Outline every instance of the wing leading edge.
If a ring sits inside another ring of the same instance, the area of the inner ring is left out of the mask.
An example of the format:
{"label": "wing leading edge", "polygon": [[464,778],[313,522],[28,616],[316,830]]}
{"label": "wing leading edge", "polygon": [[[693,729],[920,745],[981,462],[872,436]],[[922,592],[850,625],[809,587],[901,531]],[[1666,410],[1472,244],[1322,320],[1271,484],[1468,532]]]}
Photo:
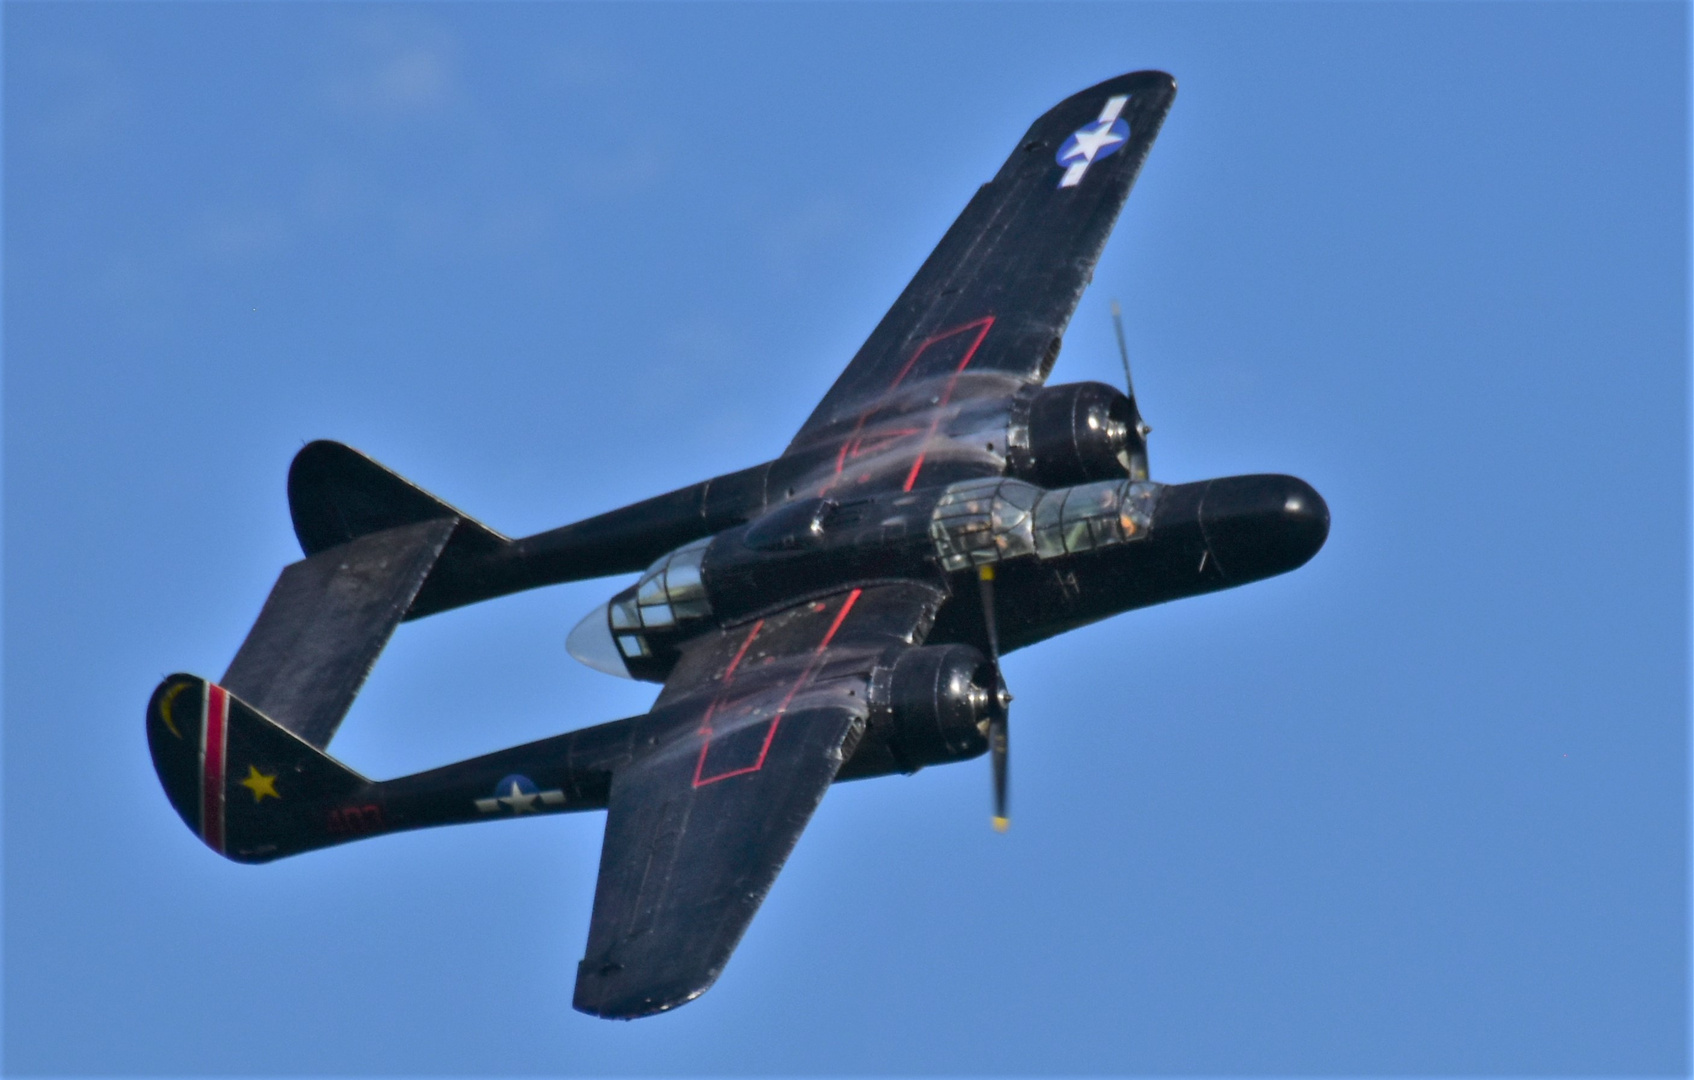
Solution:
{"label": "wing leading edge", "polygon": [[574,1006],[601,1017],[631,1019],[670,1009],[695,998],[714,983],[831,782],[865,730],[869,674],[890,647],[906,646],[932,618],[940,595],[923,584],[893,584],[865,588],[802,604],[692,644],[686,651],[650,719],[655,724],[652,750],[613,774],[599,877],[585,958],[579,965]]}

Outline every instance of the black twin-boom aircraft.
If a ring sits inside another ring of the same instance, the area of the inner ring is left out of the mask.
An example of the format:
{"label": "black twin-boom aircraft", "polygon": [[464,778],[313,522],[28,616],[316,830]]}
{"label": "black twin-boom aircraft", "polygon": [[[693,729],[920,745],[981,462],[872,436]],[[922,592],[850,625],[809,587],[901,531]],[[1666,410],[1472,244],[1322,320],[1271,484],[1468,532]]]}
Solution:
{"label": "black twin-boom aircraft", "polygon": [[[284,569],[253,628],[219,682],[179,673],[162,681],[147,707],[148,740],[164,791],[189,828],[220,855],[256,863],[387,832],[535,814],[606,810],[607,821],[585,957],[578,966],[574,1006],[597,1016],[635,1019],[693,1000],[715,981],[829,785],[991,755],[995,824],[1005,827],[1009,705],[999,655],[1124,611],[1255,581],[1302,566],[1326,540],[1329,510],[1310,485],[1287,475],[1249,475],[1170,485],[1149,480],[1145,427],[1133,396],[1096,382],[1046,386],[1067,325],[1176,92],[1170,75],[1139,71],[1073,95],[1036,121],[991,182],[983,185],[786,449],[775,459],[532,537],[507,538],[341,443],[317,441],[300,450],[287,477],[292,521],[306,558]],[[642,575],[569,634],[568,651],[593,668],[663,685],[651,711],[398,779],[373,782],[326,754],[328,744],[397,624],[538,586],[635,572]]]}

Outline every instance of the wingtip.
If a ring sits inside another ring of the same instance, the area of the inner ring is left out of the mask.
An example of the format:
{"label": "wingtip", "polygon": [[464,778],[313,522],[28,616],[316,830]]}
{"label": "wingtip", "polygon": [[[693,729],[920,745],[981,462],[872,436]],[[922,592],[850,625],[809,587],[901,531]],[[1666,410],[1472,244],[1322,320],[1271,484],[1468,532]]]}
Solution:
{"label": "wingtip", "polygon": [[602,1019],[631,1021],[668,1012],[699,998],[715,983],[723,968],[722,961],[691,977],[643,977],[639,970],[631,971],[618,962],[591,963],[586,958],[579,963],[572,1005],[577,1011]]}

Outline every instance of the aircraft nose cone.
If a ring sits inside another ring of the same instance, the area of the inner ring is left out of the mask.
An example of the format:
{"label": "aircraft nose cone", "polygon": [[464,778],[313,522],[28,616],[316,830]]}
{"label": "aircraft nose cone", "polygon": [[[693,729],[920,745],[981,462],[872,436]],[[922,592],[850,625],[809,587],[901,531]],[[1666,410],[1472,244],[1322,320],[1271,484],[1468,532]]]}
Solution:
{"label": "aircraft nose cone", "polygon": [[575,626],[568,636],[566,644],[567,652],[580,663],[600,671],[623,678],[631,678],[621,653],[614,640],[610,629],[608,604],[593,609]]}
{"label": "aircraft nose cone", "polygon": [[1304,564],[1322,547],[1328,535],[1330,520],[1327,504],[1315,489],[1299,478],[1280,475],[1255,475],[1223,478],[1213,481],[1205,494],[1200,517],[1209,548],[1225,576],[1234,581],[1256,580],[1292,570]]}

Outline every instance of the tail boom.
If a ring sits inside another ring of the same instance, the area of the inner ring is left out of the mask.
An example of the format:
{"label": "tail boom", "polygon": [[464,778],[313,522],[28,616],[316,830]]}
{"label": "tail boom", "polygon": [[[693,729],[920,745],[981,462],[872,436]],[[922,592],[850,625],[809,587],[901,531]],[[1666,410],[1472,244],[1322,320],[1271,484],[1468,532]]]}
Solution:
{"label": "tail boom", "polygon": [[180,673],[166,678],[154,692],[147,711],[147,731],[156,771],[169,799],[187,826],[211,849],[237,862],[257,863],[371,836],[419,828],[519,816],[606,808],[612,768],[628,760],[636,733],[633,721],[614,721],[420,773],[381,782],[369,780],[282,727],[219,684]]}

